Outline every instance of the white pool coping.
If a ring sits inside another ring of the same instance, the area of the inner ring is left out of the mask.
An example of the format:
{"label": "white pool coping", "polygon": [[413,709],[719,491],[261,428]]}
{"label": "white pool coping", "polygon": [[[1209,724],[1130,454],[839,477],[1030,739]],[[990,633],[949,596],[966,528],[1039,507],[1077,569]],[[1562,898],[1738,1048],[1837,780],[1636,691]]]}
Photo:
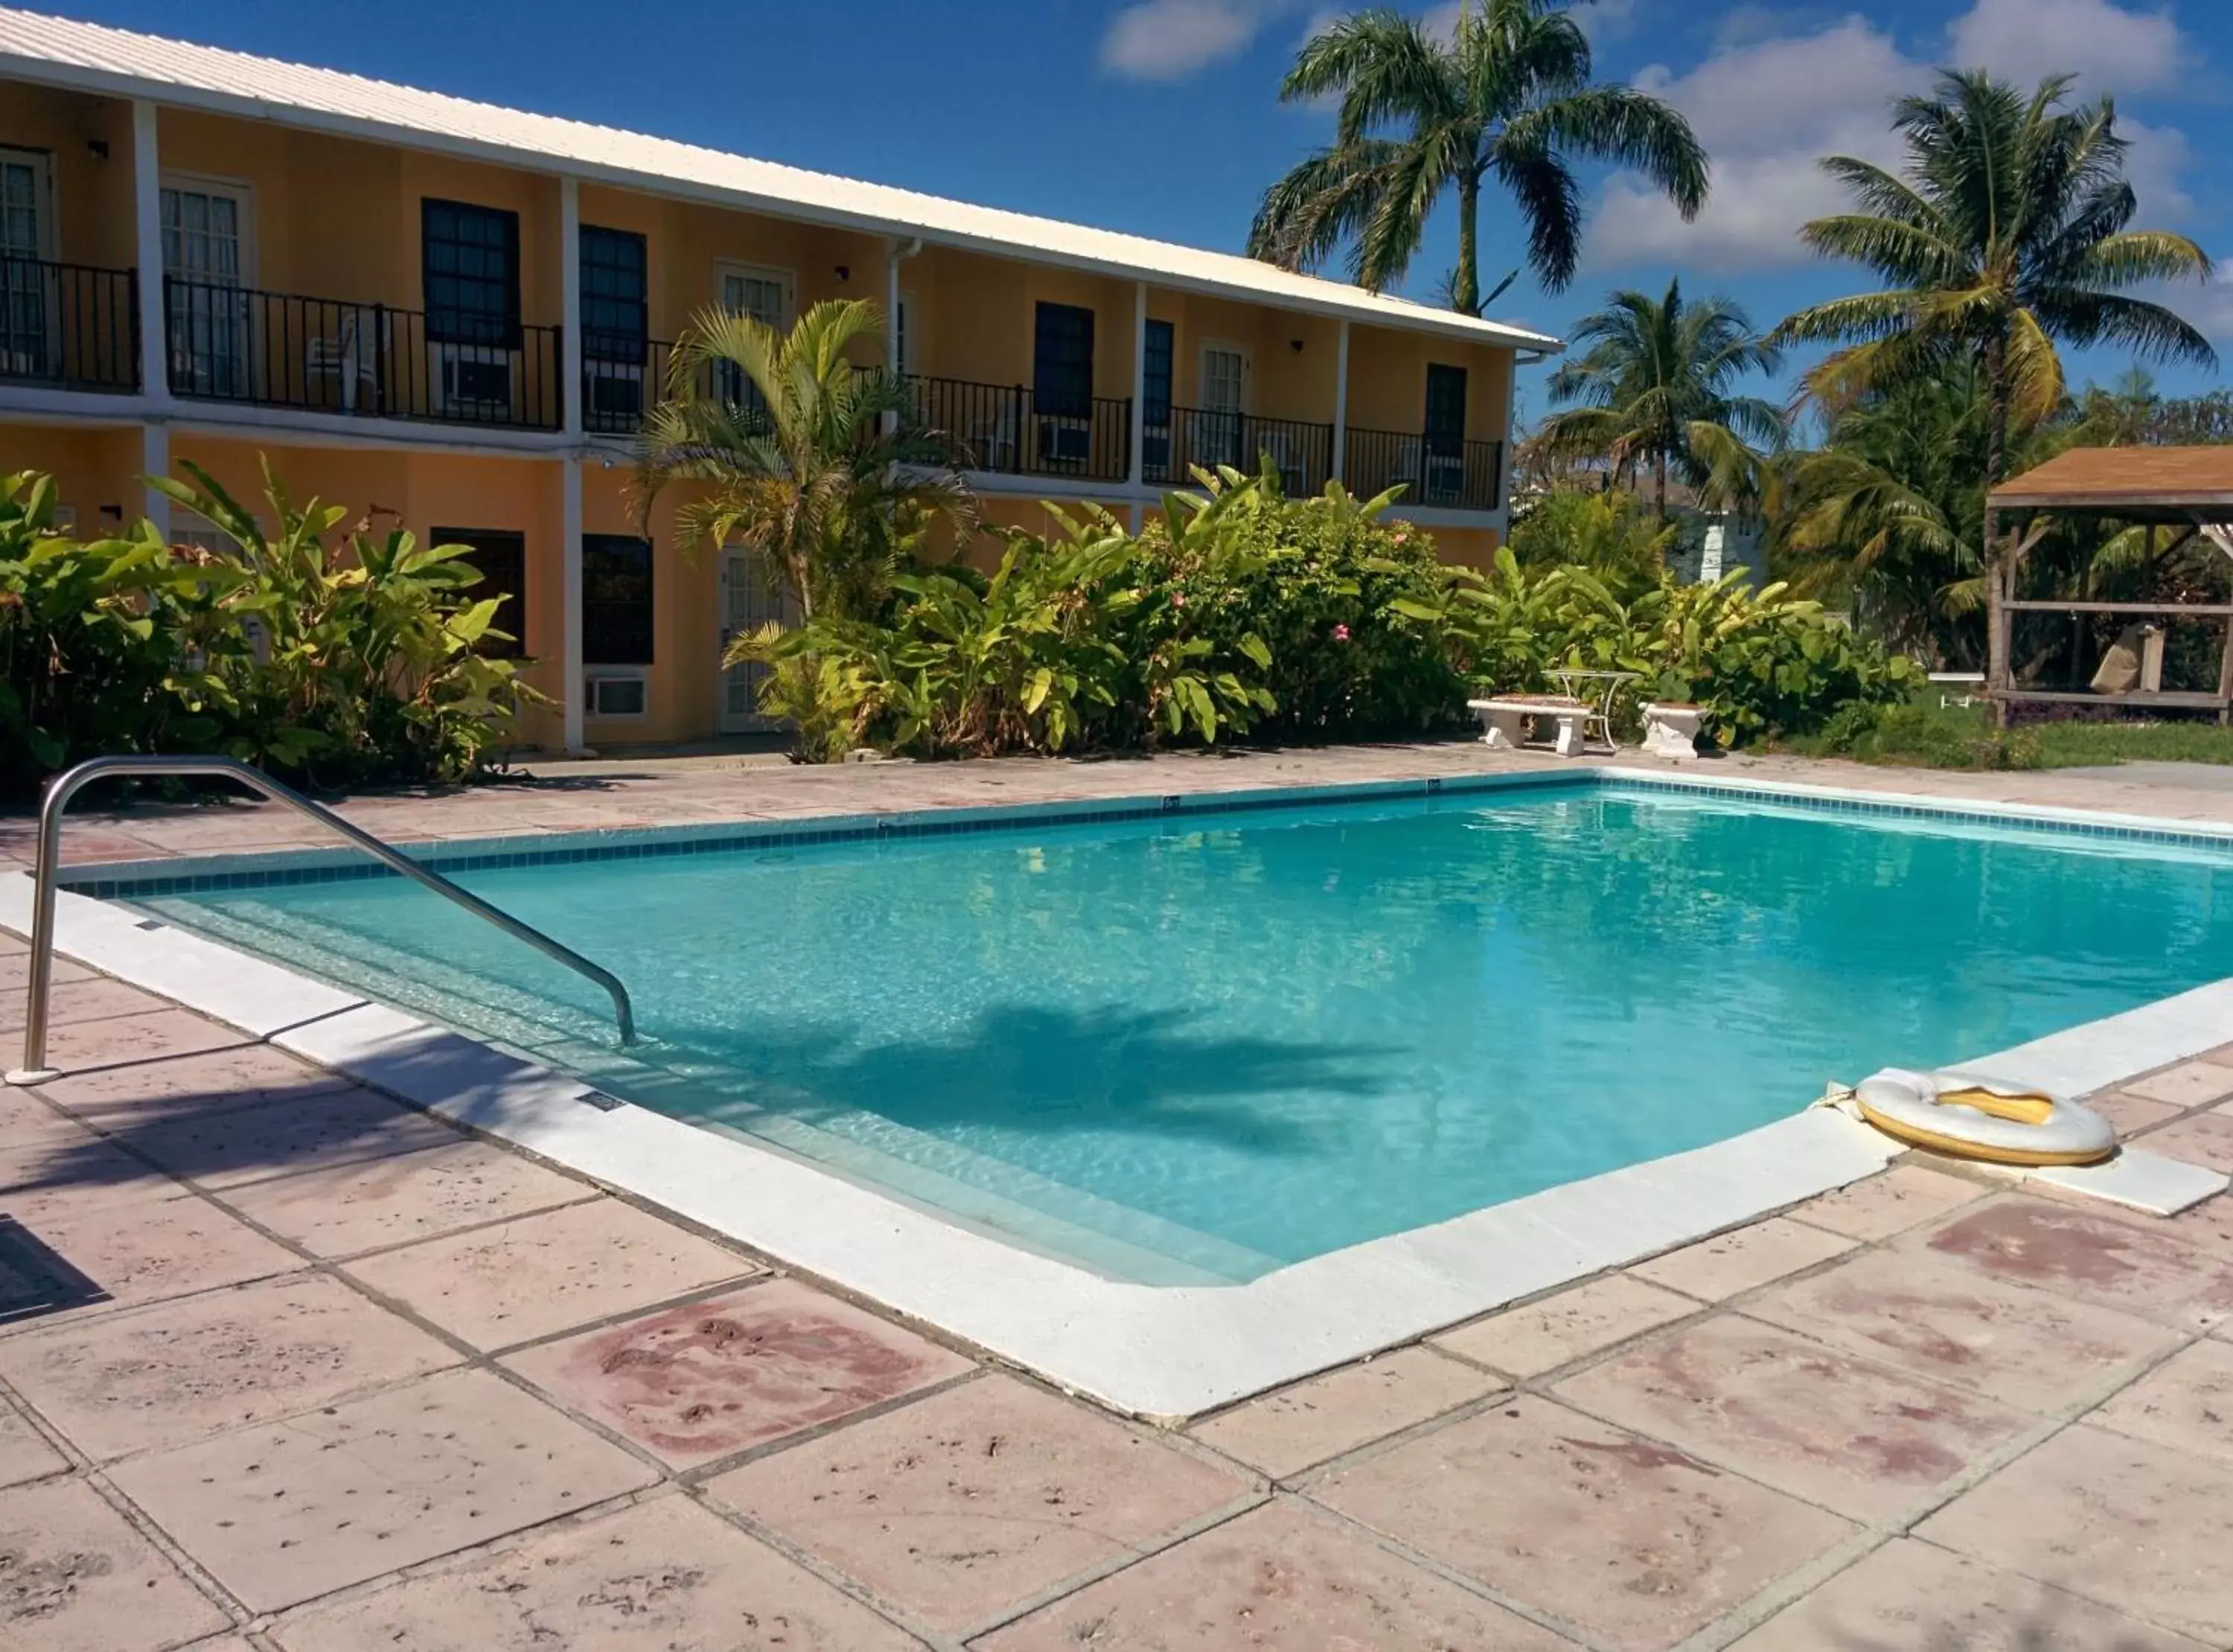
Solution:
{"label": "white pool coping", "polygon": [[[63,891],[57,897],[58,952],[495,1139],[508,1141],[919,1320],[1120,1410],[1153,1418],[1188,1416],[1490,1311],[1511,1302],[1746,1222],[1879,1172],[1901,1148],[1834,1109],[1813,1109],[1709,1146],[1624,1168],[1292,1264],[1240,1285],[1132,1285],[1012,1245],[766,1148],[596,1095],[586,1083],[169,925],[146,928],[133,908]],[[2080,1095],[2233,1042],[2233,978],[1961,1064],[1978,1075]],[[1609,766],[1593,771],[1620,783],[1891,804],[1925,812],[2125,826],[2225,842],[2233,833],[2183,822],[1679,775]],[[28,875],[0,879],[0,928],[29,933],[33,884]],[[1370,787],[1310,789],[1311,802],[1388,794]],[[1214,792],[1188,798],[1191,812],[1216,807]]]}

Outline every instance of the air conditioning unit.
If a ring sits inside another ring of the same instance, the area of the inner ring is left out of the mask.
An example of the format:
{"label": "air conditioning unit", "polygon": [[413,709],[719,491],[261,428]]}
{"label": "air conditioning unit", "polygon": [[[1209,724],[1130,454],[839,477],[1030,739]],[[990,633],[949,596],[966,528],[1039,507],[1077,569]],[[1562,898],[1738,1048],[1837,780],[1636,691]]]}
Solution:
{"label": "air conditioning unit", "polygon": [[502,346],[442,342],[433,345],[433,411],[436,415],[492,422],[511,422],[515,403],[514,354]]}
{"label": "air conditioning unit", "polygon": [[583,362],[584,389],[583,414],[592,429],[633,428],[641,420],[646,406],[644,362],[610,357],[592,357]]}
{"label": "air conditioning unit", "polygon": [[596,718],[633,718],[645,716],[648,707],[648,680],[642,674],[591,675],[586,680],[587,714]]}
{"label": "air conditioning unit", "polygon": [[1425,503],[1452,504],[1461,500],[1465,490],[1465,463],[1462,454],[1436,453],[1430,452],[1425,455],[1422,489]]}
{"label": "air conditioning unit", "polygon": [[1042,464],[1084,465],[1092,455],[1092,425],[1090,418],[1043,417],[1039,420],[1038,457]]}

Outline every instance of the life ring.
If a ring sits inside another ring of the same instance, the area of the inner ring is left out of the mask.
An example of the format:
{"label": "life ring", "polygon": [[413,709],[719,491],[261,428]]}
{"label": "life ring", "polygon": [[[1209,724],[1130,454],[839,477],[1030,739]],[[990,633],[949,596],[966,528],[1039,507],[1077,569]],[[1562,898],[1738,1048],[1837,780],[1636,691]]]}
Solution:
{"label": "life ring", "polygon": [[1853,1099],[1863,1119],[1899,1141],[1958,1157],[2020,1166],[2084,1165],[2103,1161],[2116,1153],[2116,1130],[2101,1115],[2071,1101],[1968,1079],[1887,1069],[1860,1083]]}

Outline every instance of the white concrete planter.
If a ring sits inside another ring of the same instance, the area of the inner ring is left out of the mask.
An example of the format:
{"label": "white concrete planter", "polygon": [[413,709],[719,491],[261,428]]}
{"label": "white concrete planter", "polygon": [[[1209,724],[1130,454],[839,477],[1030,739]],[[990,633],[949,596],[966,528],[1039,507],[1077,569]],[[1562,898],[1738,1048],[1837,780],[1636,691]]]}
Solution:
{"label": "white concrete planter", "polygon": [[1701,726],[1703,708],[1696,705],[1648,703],[1642,707],[1646,726],[1642,749],[1648,755],[1679,761],[1691,760],[1697,755],[1696,743]]}

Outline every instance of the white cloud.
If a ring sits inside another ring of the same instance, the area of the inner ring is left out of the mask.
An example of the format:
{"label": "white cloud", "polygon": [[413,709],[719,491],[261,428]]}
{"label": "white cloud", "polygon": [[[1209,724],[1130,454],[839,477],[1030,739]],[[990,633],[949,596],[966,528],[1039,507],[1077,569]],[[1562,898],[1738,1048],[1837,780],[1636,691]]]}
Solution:
{"label": "white cloud", "polygon": [[2169,10],[2134,10],[2102,0],[1974,0],[1971,9],[1950,25],[1950,64],[1964,68],[1986,67],[2002,78],[2029,85],[2051,74],[2078,73],[2092,89],[2115,92],[2139,91],[2172,84],[2192,62],[2191,53]]}
{"label": "white cloud", "polygon": [[[1775,34],[1774,15],[1748,7],[1741,27],[1724,32],[1715,51],[1687,74],[1653,65],[1635,77],[1637,87],[1666,100],[1689,118],[1713,159],[1713,183],[1705,210],[1689,224],[1639,176],[1623,172],[1608,180],[1593,216],[1585,252],[1592,270],[1673,262],[1710,270],[1758,270],[1811,262],[1796,232],[1807,220],[1844,207],[1846,194],[1818,166],[1824,154],[1850,154],[1897,169],[1904,157],[1888,120],[1894,98],[1928,87],[1934,65],[1908,56],[1892,36],[1858,13],[1802,33],[1787,18]],[[2000,76],[2033,81],[2055,65],[2082,64],[2094,86],[2143,86],[2164,83],[2189,50],[2167,14],[2128,10],[2104,0],[1977,0],[1948,30],[1958,62],[1986,62]],[[2177,219],[2192,206],[2178,179],[2191,157],[2182,133],[2126,119],[2119,125],[2131,144],[2128,170],[2148,222]]]}
{"label": "white cloud", "polygon": [[1209,64],[1245,50],[1273,18],[1293,9],[1294,0],[1140,0],[1117,13],[1103,40],[1100,56],[1103,68],[1123,78],[1166,81],[1184,79]]}
{"label": "white cloud", "polygon": [[1685,224],[1672,205],[1636,174],[1618,174],[1607,183],[1585,244],[1592,268],[1672,260],[1708,270],[1750,270],[1803,263],[1810,257],[1794,237],[1800,223],[1838,207],[1842,192],[1817,164],[1825,153],[1852,153],[1884,164],[1897,161],[1897,144],[1887,127],[1886,108],[1891,99],[1917,83],[1919,73],[1889,36],[1856,15],[1810,36],[1749,40],[1721,49],[1685,75],[1656,65],[1637,76],[1636,84],[1684,113],[1714,161],[1708,205],[1696,221]]}

